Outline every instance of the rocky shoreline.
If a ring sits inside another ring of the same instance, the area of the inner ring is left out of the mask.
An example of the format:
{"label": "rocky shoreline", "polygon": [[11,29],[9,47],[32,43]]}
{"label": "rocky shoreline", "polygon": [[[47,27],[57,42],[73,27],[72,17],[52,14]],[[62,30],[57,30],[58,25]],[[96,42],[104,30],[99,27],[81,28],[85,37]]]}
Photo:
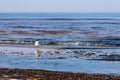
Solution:
{"label": "rocky shoreline", "polygon": [[3,80],[120,80],[120,76],[109,75],[101,74],[94,74],[78,73],[66,72],[50,71],[45,70],[29,69],[16,69],[4,68],[0,68],[0,79]]}

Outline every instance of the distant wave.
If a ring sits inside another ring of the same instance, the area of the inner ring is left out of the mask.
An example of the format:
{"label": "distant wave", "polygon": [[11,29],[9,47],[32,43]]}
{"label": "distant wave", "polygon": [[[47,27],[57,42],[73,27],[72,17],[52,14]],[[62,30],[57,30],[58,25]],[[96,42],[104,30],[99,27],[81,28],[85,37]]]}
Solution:
{"label": "distant wave", "polygon": [[120,20],[119,18],[96,18],[98,17],[92,18],[48,18],[50,17],[46,18],[33,18],[35,17],[27,18],[16,18],[12,17],[14,18],[0,18],[0,21],[4,21],[2,20],[6,21],[11,20],[17,20],[15,21],[20,20]]}
{"label": "distant wave", "polygon": [[[86,41],[88,40],[83,41],[81,40],[82,41],[76,40],[72,41],[74,40],[61,40],[47,39],[39,39],[41,45],[65,45],[69,46],[67,45],[72,46],[101,46],[105,47],[103,46],[110,47],[120,47],[120,39],[112,39],[106,40],[108,39],[100,40],[90,40]],[[8,40],[2,39],[4,40],[0,40],[0,44],[20,44],[29,45],[33,45],[36,40],[37,39],[25,39],[21,40],[19,39],[17,40],[13,39],[15,40],[10,39],[12,40]]]}

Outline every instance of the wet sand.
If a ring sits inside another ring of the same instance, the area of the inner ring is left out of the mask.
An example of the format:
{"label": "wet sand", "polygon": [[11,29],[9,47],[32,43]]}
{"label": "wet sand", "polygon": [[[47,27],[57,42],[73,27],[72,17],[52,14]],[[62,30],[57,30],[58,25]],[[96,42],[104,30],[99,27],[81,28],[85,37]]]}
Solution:
{"label": "wet sand", "polygon": [[101,74],[91,74],[79,73],[61,72],[55,71],[39,70],[35,69],[37,70],[33,69],[15,69],[1,68],[0,71],[0,78],[1,76],[0,80],[120,80],[120,76],[107,75]]}

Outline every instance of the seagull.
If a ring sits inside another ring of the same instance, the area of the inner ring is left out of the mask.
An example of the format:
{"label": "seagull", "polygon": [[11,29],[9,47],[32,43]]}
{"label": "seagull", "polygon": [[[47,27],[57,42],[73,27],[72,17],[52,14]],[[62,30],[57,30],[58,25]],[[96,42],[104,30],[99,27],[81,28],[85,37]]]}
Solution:
{"label": "seagull", "polygon": [[35,47],[38,48],[39,48],[39,41],[35,41]]}

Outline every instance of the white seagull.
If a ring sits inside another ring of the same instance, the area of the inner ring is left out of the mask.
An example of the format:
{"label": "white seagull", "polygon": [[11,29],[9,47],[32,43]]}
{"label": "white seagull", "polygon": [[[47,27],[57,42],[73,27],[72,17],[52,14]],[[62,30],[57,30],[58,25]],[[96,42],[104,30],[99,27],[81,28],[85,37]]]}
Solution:
{"label": "white seagull", "polygon": [[35,47],[38,48],[39,48],[39,44],[40,46],[39,41],[35,41]]}

